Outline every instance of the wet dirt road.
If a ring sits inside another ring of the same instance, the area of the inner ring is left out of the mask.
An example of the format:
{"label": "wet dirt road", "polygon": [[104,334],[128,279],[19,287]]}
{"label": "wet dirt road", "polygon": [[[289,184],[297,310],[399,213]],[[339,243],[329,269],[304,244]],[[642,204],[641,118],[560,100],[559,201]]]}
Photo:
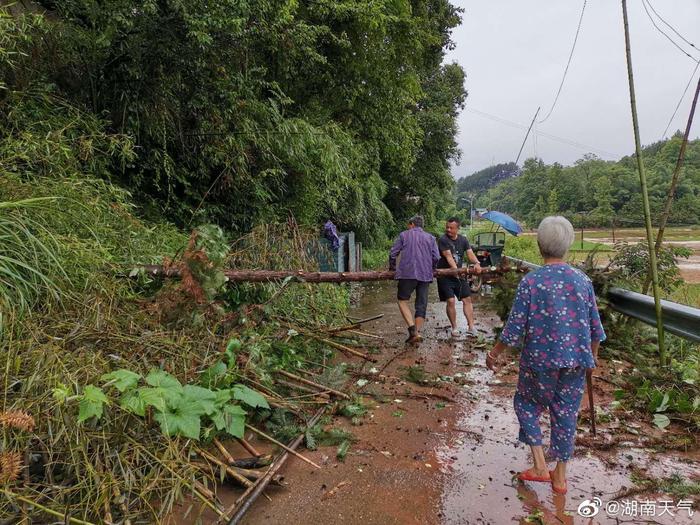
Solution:
{"label": "wet dirt road", "polygon": [[[700,512],[691,517],[677,497],[635,492],[630,477],[634,471],[664,478],[676,473],[697,481],[700,469],[697,453],[655,453],[650,444],[665,440],[664,433],[643,422],[615,416],[599,424],[597,443],[623,440],[618,447],[603,451],[592,451],[581,445],[569,467],[569,494],[555,497],[547,484],[513,482],[511,475],[527,466],[528,452],[517,440],[517,423],[511,402],[517,371],[513,364],[497,377],[483,366],[493,327],[500,322],[489,308],[487,300],[476,298],[477,324],[483,339],[451,341],[443,308],[433,296],[424,333],[425,340],[418,348],[404,346],[405,328],[396,308],[392,283],[367,285],[354,315],[360,319],[384,312],[384,318],[365,325],[365,329],[384,338],[374,375],[370,364],[364,365],[355,377],[370,380],[362,389],[364,403],[372,409],[360,425],[352,426],[346,418],[335,418],[333,424],[351,430],[357,438],[343,463],[335,458],[335,446],[303,453],[324,467],[318,471],[294,458],[282,470],[290,486],[266,490],[272,500],[259,499],[243,520],[246,524],[499,524],[519,523],[560,524],[654,523],[671,524],[700,523]],[[421,386],[405,380],[407,367],[418,365],[443,379],[434,386]],[[594,518],[580,516],[576,511],[581,503],[598,496],[603,506]],[[612,402],[611,386],[599,380],[594,391],[601,407]],[[587,440],[588,424],[581,421],[579,435]],[[615,372],[616,365],[604,363],[598,370]],[[615,500],[617,494],[627,491],[629,496]],[[605,508],[613,500],[620,502],[616,512],[615,505]]]}

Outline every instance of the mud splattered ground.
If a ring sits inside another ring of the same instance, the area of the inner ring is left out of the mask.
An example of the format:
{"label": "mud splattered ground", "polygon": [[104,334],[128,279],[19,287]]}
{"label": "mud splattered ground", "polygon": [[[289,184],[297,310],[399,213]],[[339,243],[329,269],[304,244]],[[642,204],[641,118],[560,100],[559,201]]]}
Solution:
{"label": "mud splattered ground", "polygon": [[[512,475],[528,465],[528,450],[517,441],[517,424],[511,402],[517,374],[515,362],[497,376],[483,366],[492,327],[500,323],[483,298],[475,299],[480,340],[450,340],[443,308],[433,297],[424,333],[426,339],[418,348],[404,346],[405,328],[395,306],[393,283],[367,285],[355,315],[361,318],[384,312],[384,318],[367,324],[365,329],[384,338],[376,374],[357,375],[371,380],[363,389],[365,403],[373,409],[360,426],[351,426],[345,418],[338,418],[335,424],[350,429],[358,439],[343,462],[335,458],[335,446],[303,453],[324,467],[319,471],[294,458],[282,470],[290,486],[266,490],[272,501],[259,498],[244,519],[244,524],[489,524],[528,523],[543,524],[654,523],[671,524],[700,523],[700,510],[691,518],[687,510],[677,508],[679,497],[637,492],[631,478],[634,472],[662,478],[676,473],[697,482],[700,475],[699,452],[654,452],[658,445],[683,441],[683,433],[662,433],[634,415],[607,411],[617,375],[625,375],[624,364],[602,362],[596,374],[603,378],[596,381],[596,399],[603,412],[595,440],[589,435],[588,422],[581,418],[578,453],[569,465],[569,493],[565,496],[553,495],[549,484],[513,482]],[[405,379],[407,367],[417,365],[443,379],[434,386],[420,386]],[[595,517],[582,517],[576,512],[581,502],[598,497],[603,506]],[[232,504],[238,492],[218,491],[225,506]],[[617,513],[606,515],[605,506],[614,499],[621,504]]]}

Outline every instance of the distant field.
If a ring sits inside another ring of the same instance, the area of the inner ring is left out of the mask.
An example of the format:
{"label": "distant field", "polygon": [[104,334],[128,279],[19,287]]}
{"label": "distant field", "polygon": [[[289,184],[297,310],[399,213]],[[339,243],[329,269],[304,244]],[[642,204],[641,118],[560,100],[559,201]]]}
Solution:
{"label": "distant field", "polygon": [[[664,239],[670,241],[700,241],[700,226],[689,226],[685,227],[672,227],[666,228],[664,235]],[[643,228],[625,228],[621,229],[615,229],[615,240],[629,239],[640,240],[646,238],[646,230]],[[596,230],[584,230],[584,239],[604,239],[608,242],[612,241],[612,229],[598,229]]]}

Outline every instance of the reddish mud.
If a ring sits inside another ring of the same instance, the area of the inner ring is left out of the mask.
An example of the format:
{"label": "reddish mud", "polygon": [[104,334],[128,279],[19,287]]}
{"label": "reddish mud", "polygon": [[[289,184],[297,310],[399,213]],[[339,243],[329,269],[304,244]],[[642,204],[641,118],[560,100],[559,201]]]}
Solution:
{"label": "reddish mud", "polygon": [[[281,471],[289,484],[286,488],[269,487],[266,491],[272,501],[260,497],[244,518],[244,524],[495,524],[525,523],[546,524],[652,523],[671,524],[700,523],[697,495],[692,505],[698,512],[691,518],[688,511],[676,507],[680,498],[639,492],[630,478],[633,471],[662,479],[676,473],[696,482],[700,473],[700,456],[697,452],[657,452],[651,447],[678,442],[688,436],[673,425],[667,433],[650,426],[648,417],[609,409],[616,375],[624,376],[627,365],[617,362],[601,363],[594,391],[599,409],[598,437],[591,438],[587,418],[580,417],[578,454],[569,464],[569,493],[565,496],[553,495],[550,484],[513,482],[512,475],[528,466],[528,449],[517,441],[517,422],[511,403],[518,372],[515,360],[496,376],[482,365],[489,346],[482,337],[491,338],[492,327],[500,323],[483,298],[476,298],[477,322],[482,340],[450,340],[443,306],[432,296],[424,334],[425,340],[418,348],[404,346],[405,328],[395,304],[392,283],[366,285],[354,315],[361,318],[384,312],[384,317],[363,328],[384,338],[377,366],[379,374],[368,374],[371,365],[362,366],[363,377],[372,381],[362,388],[364,403],[373,408],[360,425],[352,426],[346,418],[334,418],[334,425],[351,430],[357,438],[344,462],[337,460],[335,446],[302,453],[324,467],[319,471],[292,457]],[[445,380],[430,388],[405,381],[405,368],[416,364]],[[580,504],[597,496],[603,504],[595,517],[581,517],[577,512]],[[220,486],[218,496],[226,508],[241,494],[236,490]],[[623,506],[606,516],[606,505],[615,499]],[[195,514],[181,515],[177,523],[195,523]],[[202,523],[214,523],[214,515],[202,514]],[[235,457],[245,455],[232,444]]]}

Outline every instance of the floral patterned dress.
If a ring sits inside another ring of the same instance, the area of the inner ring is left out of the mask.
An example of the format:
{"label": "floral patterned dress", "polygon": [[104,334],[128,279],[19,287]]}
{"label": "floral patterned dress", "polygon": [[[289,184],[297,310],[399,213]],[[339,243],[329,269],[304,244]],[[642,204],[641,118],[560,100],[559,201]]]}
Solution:
{"label": "floral patterned dress", "polygon": [[564,263],[546,265],[526,275],[519,284],[511,312],[500,337],[501,342],[509,346],[522,348],[518,385],[514,400],[514,406],[520,425],[519,440],[529,445],[542,445],[542,437],[539,420],[544,409],[549,409],[551,424],[551,444],[549,452],[555,460],[566,461],[572,456],[579,405],[583,394],[586,369],[596,367],[590,345],[595,341],[603,341],[606,337],[599,315],[592,283],[584,273]]}

